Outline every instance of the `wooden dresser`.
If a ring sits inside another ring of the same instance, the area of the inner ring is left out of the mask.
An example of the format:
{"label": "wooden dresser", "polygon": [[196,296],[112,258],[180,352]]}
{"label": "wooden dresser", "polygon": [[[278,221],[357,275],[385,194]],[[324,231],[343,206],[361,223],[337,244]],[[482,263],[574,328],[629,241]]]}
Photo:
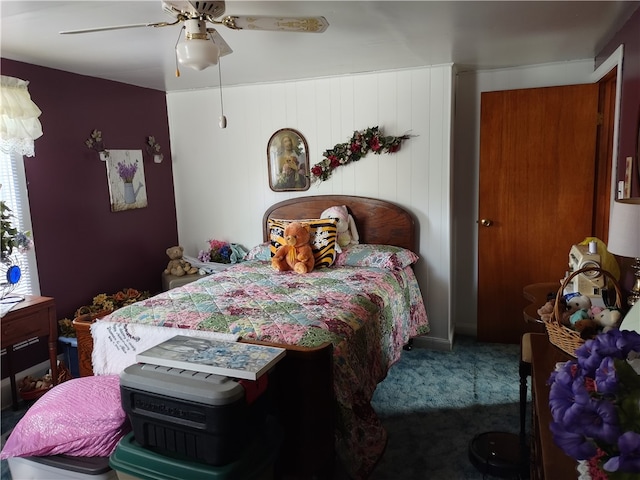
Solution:
{"label": "wooden dresser", "polygon": [[1,320],[1,348],[6,349],[6,358],[11,384],[13,408],[17,407],[17,391],[15,378],[16,372],[12,363],[13,346],[36,337],[47,337],[50,362],[53,380],[57,379],[57,324],[55,302],[53,298],[27,295],[24,301],[16,304]]}
{"label": "wooden dresser", "polygon": [[551,413],[549,407],[549,392],[550,388],[547,382],[557,362],[564,362],[572,358],[549,342],[546,334],[531,334],[532,362],[532,431],[533,435],[532,446],[531,479],[536,480],[544,479],[549,480],[577,478],[577,461],[566,455],[554,442],[549,427],[551,420]]}

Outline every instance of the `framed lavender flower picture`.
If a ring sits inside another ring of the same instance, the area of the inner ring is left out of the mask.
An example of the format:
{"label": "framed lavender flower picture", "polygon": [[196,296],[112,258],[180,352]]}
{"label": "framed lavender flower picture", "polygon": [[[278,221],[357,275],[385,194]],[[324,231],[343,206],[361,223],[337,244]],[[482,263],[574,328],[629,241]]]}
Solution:
{"label": "framed lavender flower picture", "polygon": [[106,161],[107,173],[111,207],[111,211],[114,212],[147,207],[147,202],[146,185],[144,173],[142,150],[109,150],[109,155]]}

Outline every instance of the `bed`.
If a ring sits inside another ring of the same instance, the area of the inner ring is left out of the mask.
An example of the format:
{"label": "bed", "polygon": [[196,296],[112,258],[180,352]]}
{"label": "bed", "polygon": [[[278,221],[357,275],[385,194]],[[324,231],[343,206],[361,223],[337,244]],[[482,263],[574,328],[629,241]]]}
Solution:
{"label": "bed", "polygon": [[[223,271],[126,307],[99,319],[80,318],[75,321],[81,375],[92,375],[101,357],[93,349],[105,339],[99,336],[99,327],[116,324],[189,329],[195,331],[208,330],[236,335],[243,341],[281,346],[288,351],[270,379],[275,410],[286,434],[277,467],[279,476],[286,478],[333,478],[337,454],[343,467],[352,478],[367,478],[382,455],[386,444],[386,434],[370,403],[375,387],[386,375],[412,337],[429,331],[424,303],[411,266],[416,260],[416,230],[412,214],[395,204],[372,198],[337,195],[292,198],[275,204],[265,211],[262,224],[264,243],[251,250],[248,260]],[[291,272],[277,272],[270,267],[267,253],[272,233],[270,219],[316,219],[327,207],[346,204],[355,220],[361,244],[347,248],[338,256],[334,265],[302,275]]]}

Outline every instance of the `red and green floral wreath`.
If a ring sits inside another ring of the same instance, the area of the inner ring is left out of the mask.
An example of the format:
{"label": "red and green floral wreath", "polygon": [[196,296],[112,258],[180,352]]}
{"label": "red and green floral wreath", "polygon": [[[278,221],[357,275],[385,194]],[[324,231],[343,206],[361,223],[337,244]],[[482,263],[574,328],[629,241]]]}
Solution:
{"label": "red and green floral wreath", "polygon": [[315,164],[311,169],[311,174],[310,178],[311,182],[327,180],[336,168],[359,160],[371,151],[375,154],[388,153],[395,153],[400,149],[402,141],[409,139],[411,136],[406,134],[398,137],[390,136],[384,136],[377,126],[360,131],[356,131],[348,142],[335,145],[332,149],[326,150],[323,154],[323,160]]}

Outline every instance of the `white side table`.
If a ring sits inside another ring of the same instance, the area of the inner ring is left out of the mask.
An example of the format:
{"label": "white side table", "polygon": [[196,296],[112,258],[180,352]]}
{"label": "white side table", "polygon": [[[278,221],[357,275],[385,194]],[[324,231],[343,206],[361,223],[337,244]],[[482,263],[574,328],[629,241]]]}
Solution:
{"label": "white side table", "polygon": [[[162,273],[162,286],[163,292],[177,287],[182,286],[202,278],[207,275],[194,274],[178,276]],[[209,262],[205,264],[208,269],[213,270],[212,275],[228,268],[233,264],[227,264]]]}
{"label": "white side table", "polygon": [[196,274],[178,276],[162,273],[162,290],[165,291],[181,286],[185,285],[199,279],[204,277],[202,275]]}

